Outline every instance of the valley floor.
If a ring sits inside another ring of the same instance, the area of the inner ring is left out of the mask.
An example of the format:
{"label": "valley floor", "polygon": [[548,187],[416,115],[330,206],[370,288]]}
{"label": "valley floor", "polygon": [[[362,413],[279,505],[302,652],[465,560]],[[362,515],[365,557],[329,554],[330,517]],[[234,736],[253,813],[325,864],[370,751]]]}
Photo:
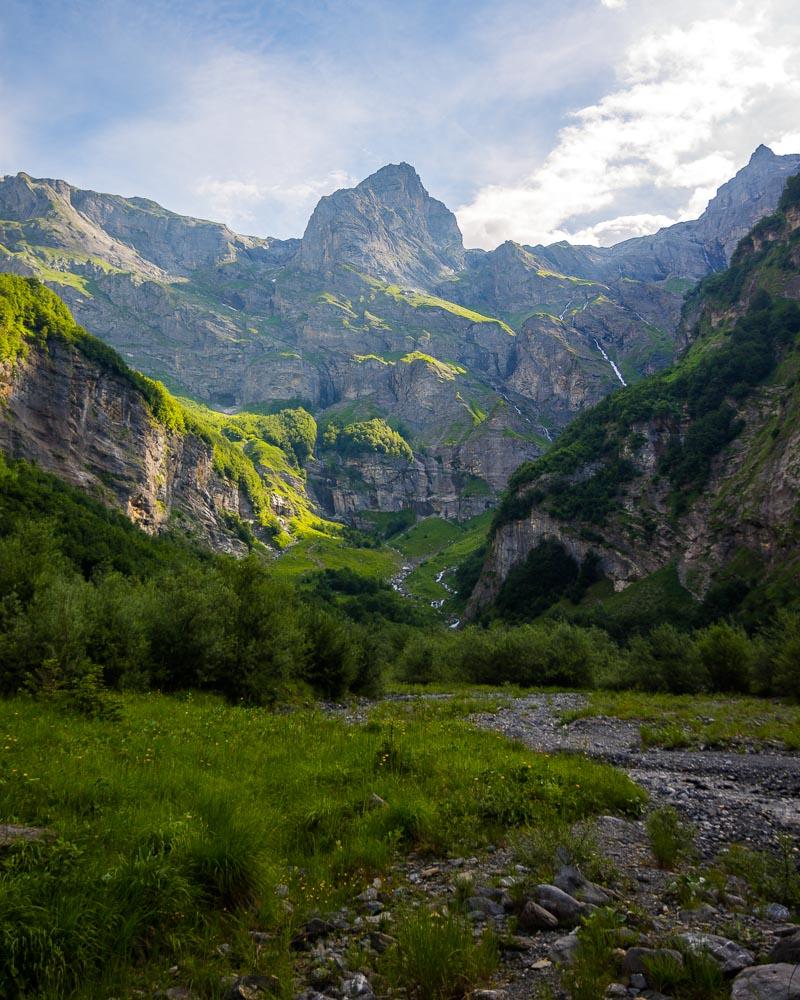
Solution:
{"label": "valley floor", "polygon": [[[763,959],[780,940],[791,941],[800,911],[800,755],[792,749],[800,708],[752,699],[703,699],[482,689],[393,693],[378,701],[279,711],[235,708],[208,697],[123,696],[120,718],[81,720],[24,698],[0,702],[4,762],[0,795],[0,845],[2,993],[9,998],[116,997],[241,1000],[400,997],[442,1000],[472,995],[490,1000],[594,1000],[606,996],[670,996],[678,1000],[725,1000],[734,968],[724,977],[715,964],[662,971],[645,986],[619,963],[636,947],[664,947],[681,934],[718,935],[737,970]],[[570,915],[543,930],[530,923],[527,904],[569,872],[566,861],[576,864],[607,901],[596,913],[571,900],[588,923],[576,939]],[[700,739],[713,726],[721,748],[656,749],[651,714]],[[658,847],[653,818],[666,818],[672,854]],[[722,741],[726,718],[739,722]]]}

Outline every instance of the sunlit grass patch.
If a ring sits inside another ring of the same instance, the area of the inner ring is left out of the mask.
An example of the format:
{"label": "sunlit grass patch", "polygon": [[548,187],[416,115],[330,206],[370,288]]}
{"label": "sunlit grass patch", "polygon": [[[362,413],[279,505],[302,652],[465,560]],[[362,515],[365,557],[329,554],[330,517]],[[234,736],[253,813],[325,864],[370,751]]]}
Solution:
{"label": "sunlit grass patch", "polygon": [[[645,796],[626,776],[607,766],[576,758],[539,756],[497,735],[478,731],[462,715],[485,702],[460,700],[410,713],[401,706],[383,707],[366,725],[352,726],[313,710],[280,713],[233,707],[211,697],[181,699],[150,695],[122,697],[120,721],[91,720],[61,715],[52,707],[19,699],[0,703],[3,764],[0,780],[0,820],[47,827],[56,840],[6,851],[0,858],[0,992],[4,996],[67,995],[79,985],[110,991],[132,985],[160,989],[162,971],[178,959],[198,984],[216,982],[234,968],[213,942],[239,940],[238,952],[252,969],[289,965],[288,942],[292,931],[313,912],[326,912],[349,901],[400,853],[410,849],[447,856],[501,840],[510,827],[552,817],[569,820],[601,812],[637,812]],[[257,952],[248,930],[269,930],[271,944]],[[286,885],[286,900],[275,893],[278,885]]]}

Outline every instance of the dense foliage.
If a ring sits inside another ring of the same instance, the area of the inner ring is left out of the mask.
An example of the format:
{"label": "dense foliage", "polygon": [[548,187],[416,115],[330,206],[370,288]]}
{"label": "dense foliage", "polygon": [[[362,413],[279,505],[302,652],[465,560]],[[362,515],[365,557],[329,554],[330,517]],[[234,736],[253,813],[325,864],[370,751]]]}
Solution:
{"label": "dense foliage", "polygon": [[677,694],[716,691],[788,696],[800,701],[800,613],[783,612],[772,625],[752,637],[741,628],[723,621],[688,633],[671,624],[663,624],[626,642],[616,641],[601,627],[576,625],[558,617],[515,626],[497,624],[487,628],[473,626],[457,633],[418,633],[405,646],[397,667],[400,678],[409,683],[458,683],[624,689]]}
{"label": "dense foliage", "polygon": [[222,432],[231,440],[238,441],[263,441],[278,447],[301,463],[312,455],[317,437],[317,425],[313,416],[303,408],[286,409],[270,414],[241,413],[227,418]]}
{"label": "dense foliage", "polygon": [[0,457],[0,689],[6,695],[20,690],[45,691],[91,708],[94,695],[106,688],[182,690],[187,688],[217,691],[234,701],[269,703],[302,683],[330,697],[352,688],[367,689],[375,686],[378,667],[374,643],[358,625],[342,625],[346,619],[330,602],[303,600],[298,590],[276,579],[268,564],[254,555],[244,560],[209,556],[177,540],[148,538],[120,516],[23,462],[9,464]]}
{"label": "dense foliage", "polygon": [[342,427],[333,422],[328,424],[323,435],[322,442],[323,448],[333,448],[342,455],[347,456],[369,453],[378,453],[411,461],[413,457],[412,450],[400,433],[392,428],[383,419],[375,417],[369,420],[350,423]]}

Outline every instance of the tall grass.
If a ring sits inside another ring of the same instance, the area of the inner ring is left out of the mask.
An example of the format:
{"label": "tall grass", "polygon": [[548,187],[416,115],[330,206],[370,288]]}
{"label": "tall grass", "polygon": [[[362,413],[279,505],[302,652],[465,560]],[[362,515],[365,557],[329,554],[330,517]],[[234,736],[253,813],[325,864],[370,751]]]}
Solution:
{"label": "tall grass", "polygon": [[[3,997],[79,995],[77,990],[114,993],[130,988],[164,989],[164,969],[179,961],[184,982],[207,996],[223,975],[289,966],[288,940],[313,911],[325,912],[348,902],[401,851],[412,849],[441,853],[471,851],[513,827],[541,815],[544,824],[601,812],[637,811],[643,794],[622,774],[595,762],[533,754],[495,735],[476,730],[459,718],[383,713],[365,726],[350,726],[312,710],[273,714],[261,709],[234,708],[213,697],[125,696],[120,721],[62,715],[51,705],[23,700],[0,701],[0,821],[49,827],[55,840],[8,849],[0,857],[0,993]],[[257,949],[249,930],[268,930],[272,938]],[[232,958],[217,954],[217,944],[233,941]],[[279,883],[289,887],[285,902],[274,890]]]}
{"label": "tall grass", "polygon": [[438,913],[422,909],[406,915],[395,930],[397,943],[386,955],[380,969],[392,986],[405,988],[410,996],[422,1000],[455,1000],[464,996],[476,985],[487,978],[498,965],[499,957],[497,942],[489,931],[476,940],[473,936],[471,924],[460,915]]}

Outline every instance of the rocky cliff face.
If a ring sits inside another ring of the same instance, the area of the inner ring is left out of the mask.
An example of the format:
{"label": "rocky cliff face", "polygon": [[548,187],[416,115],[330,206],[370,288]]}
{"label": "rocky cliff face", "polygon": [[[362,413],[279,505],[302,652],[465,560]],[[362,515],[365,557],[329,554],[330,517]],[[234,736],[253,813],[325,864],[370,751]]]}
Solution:
{"label": "rocky cliff face", "polygon": [[352,189],[344,189],[322,198],[311,217],[301,243],[299,261],[302,268],[315,274],[332,275],[340,266],[349,266],[377,278],[417,288],[429,289],[463,268],[464,254],[462,238],[455,217],[444,204],[430,197],[413,167],[405,163],[384,167]]}
{"label": "rocky cliff face", "polygon": [[319,202],[301,242],[242,237],[221,224],[181,217],[145,200],[81,191],[60,180],[35,180],[24,174],[0,179],[0,270],[39,276],[64,298],[81,324],[118,350],[130,364],[180,392],[227,411],[292,403],[305,404],[321,422],[383,417],[402,427],[423,472],[395,479],[397,497],[385,489],[353,490],[349,473],[341,484],[344,501],[330,501],[329,513],[371,503],[454,510],[451,495],[468,475],[488,484],[491,501],[518,462],[537,456],[574,416],[626,382],[632,383],[673,361],[683,293],[697,278],[723,266],[738,236],[775,203],[784,177],[800,168],[800,157],[778,157],[763,149],[722,189],[701,219],[611,248],[502,246],[490,253],[464,250],[454,215],[429,195],[408,164],[385,167],[351,190],[339,191]]}
{"label": "rocky cliff face", "polygon": [[512,478],[513,488],[496,521],[490,551],[468,609],[473,616],[495,599],[510,570],[544,539],[557,539],[580,562],[591,551],[599,556],[605,574],[619,590],[674,562],[684,588],[701,598],[713,582],[744,574],[746,584],[771,575],[796,576],[800,527],[800,392],[797,381],[800,345],[800,179],[789,183],[777,214],[760,222],[738,248],[729,271],[701,284],[687,316],[692,316],[689,353],[669,374],[646,380],[584,415],[545,458],[518,470]]}
{"label": "rocky cliff face", "polygon": [[[8,337],[18,319],[27,324],[42,300],[47,310],[49,291],[18,279],[6,279],[0,290],[0,393],[0,450],[9,457],[26,459],[117,508],[149,534],[171,529],[190,534],[219,551],[244,551],[235,526],[240,523],[268,543],[287,508],[282,496],[272,495],[273,517],[258,512],[241,476],[224,467],[211,436],[180,425],[180,421],[160,419],[134,375],[105,348],[96,349],[94,341],[73,326],[66,310],[54,313],[44,334],[28,329],[19,351],[10,349]],[[18,310],[19,295],[29,304]],[[21,292],[12,285],[18,280]]]}

